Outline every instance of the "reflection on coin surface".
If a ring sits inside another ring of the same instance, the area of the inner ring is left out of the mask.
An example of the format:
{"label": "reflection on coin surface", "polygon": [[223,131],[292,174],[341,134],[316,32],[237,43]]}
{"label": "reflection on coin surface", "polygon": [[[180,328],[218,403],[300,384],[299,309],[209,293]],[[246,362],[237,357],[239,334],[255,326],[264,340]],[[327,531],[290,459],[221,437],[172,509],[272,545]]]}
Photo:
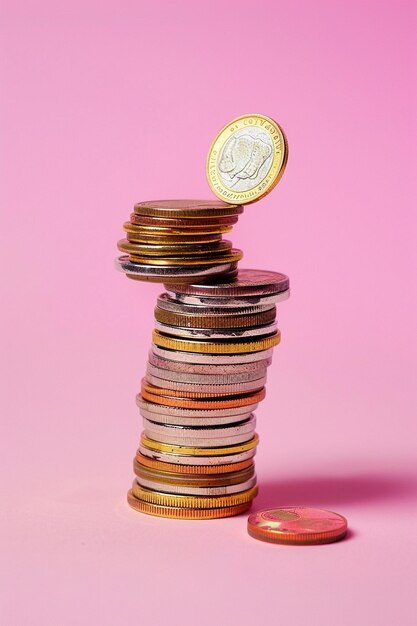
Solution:
{"label": "reflection on coin surface", "polygon": [[252,537],[269,542],[304,545],[329,543],[342,539],[347,533],[347,521],[343,516],[327,510],[304,507],[285,507],[260,511],[251,514],[248,519],[248,532]]}
{"label": "reflection on coin surface", "polygon": [[286,138],[283,131],[275,121],[265,116],[257,114],[252,114],[239,117],[228,123],[219,133],[214,140],[210,148],[207,161],[207,176],[210,187],[217,197],[224,201],[242,204],[253,202],[270,192],[282,176],[288,157],[288,148]]}
{"label": "reflection on coin surface", "polygon": [[169,288],[177,294],[186,294],[199,296],[216,297],[228,297],[261,296],[279,293],[289,289],[289,280],[287,276],[281,273],[272,271],[239,268],[237,276],[235,280],[219,285],[216,281],[204,283],[185,285],[180,283]]}

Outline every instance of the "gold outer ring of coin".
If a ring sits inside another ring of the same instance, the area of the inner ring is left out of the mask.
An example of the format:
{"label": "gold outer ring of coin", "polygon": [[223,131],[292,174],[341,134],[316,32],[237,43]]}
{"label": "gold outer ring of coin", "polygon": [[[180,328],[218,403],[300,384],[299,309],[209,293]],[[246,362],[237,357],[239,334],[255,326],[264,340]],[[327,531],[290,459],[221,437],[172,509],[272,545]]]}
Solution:
{"label": "gold outer ring of coin", "polygon": [[211,519],[229,517],[246,512],[251,508],[252,501],[235,506],[229,507],[224,507],[216,509],[189,509],[155,505],[138,499],[133,496],[132,490],[129,490],[127,498],[128,504],[134,509],[140,512],[151,515],[160,517],[180,519],[190,519],[194,520],[201,519]]}
{"label": "gold outer ring of coin", "polygon": [[253,465],[253,458],[231,464],[217,465],[183,465],[170,463],[150,458],[143,455],[138,451],[136,455],[136,461],[140,464],[156,470],[171,472],[178,474],[203,475],[219,475],[237,472],[244,469],[249,468]]}
{"label": "gold outer ring of coin", "polygon": [[258,490],[256,485],[248,490],[229,495],[217,496],[198,496],[170,494],[149,489],[141,486],[135,481],[133,481],[132,488],[132,493],[137,499],[161,506],[172,506],[180,508],[206,509],[213,508],[219,508],[238,505],[251,501],[256,497]]}
{"label": "gold outer ring of coin", "polygon": [[158,217],[179,218],[185,218],[189,219],[209,217],[213,218],[225,216],[233,216],[243,214],[243,205],[228,204],[217,200],[164,200],[160,201],[143,202],[135,204],[134,209],[134,213],[138,215]]}
{"label": "gold outer ring of coin", "polygon": [[178,228],[183,228],[192,230],[207,226],[218,226],[233,225],[237,223],[239,216],[231,216],[215,218],[211,217],[203,218],[193,218],[189,219],[185,218],[167,218],[143,216],[134,214],[131,214],[131,219],[135,219],[134,223],[144,226]]}
{"label": "gold outer ring of coin", "polygon": [[170,235],[154,236],[131,232],[126,230],[126,237],[128,241],[135,243],[163,245],[175,245],[180,244],[185,246],[190,245],[214,243],[222,241],[222,234],[212,235],[194,235],[189,236],[175,235]]}
{"label": "gold outer ring of coin", "polygon": [[169,227],[141,225],[139,220],[139,216],[131,215],[131,226],[135,226],[135,230],[134,232],[146,234],[163,235],[188,235],[193,236],[197,234],[222,234],[230,232],[234,226],[230,225],[224,225],[216,224],[196,227],[192,229],[176,227]]}
{"label": "gold outer ring of coin", "polygon": [[232,485],[244,482],[254,476],[255,469],[254,464],[246,469],[217,476],[213,475],[179,474],[176,472],[168,472],[159,470],[155,470],[138,463],[135,458],[134,463],[134,472],[137,476],[157,482],[162,485],[167,484],[183,486],[211,487]]}
{"label": "gold outer ring of coin", "polygon": [[246,353],[262,351],[276,346],[280,343],[281,335],[279,330],[273,335],[265,337],[256,341],[251,341],[239,342],[231,341],[225,342],[193,340],[187,341],[163,334],[158,330],[153,330],[152,342],[163,348],[172,349],[187,352],[192,352],[213,354]]}
{"label": "gold outer ring of coin", "polygon": [[276,307],[254,314],[235,315],[223,316],[223,317],[203,315],[199,316],[187,314],[176,313],[162,309],[157,306],[154,310],[155,319],[159,322],[178,327],[207,329],[218,328],[246,328],[264,325],[275,321],[276,317]]}
{"label": "gold outer ring of coin", "polygon": [[209,409],[228,408],[243,407],[252,404],[258,403],[264,399],[266,394],[265,387],[259,391],[243,396],[238,397],[234,396],[227,399],[192,399],[181,397],[174,397],[167,395],[158,395],[150,393],[143,389],[141,393],[143,399],[153,403],[182,408],[201,409]]}
{"label": "gold outer ring of coin", "polygon": [[141,256],[130,254],[129,257],[130,262],[147,265],[165,266],[168,265],[180,266],[189,265],[215,265],[240,261],[243,256],[243,252],[237,249],[232,248],[230,252],[226,251],[224,254],[216,253],[207,254],[201,257],[197,256],[191,257],[172,257],[160,258]]}
{"label": "gold outer ring of coin", "polygon": [[259,437],[256,432],[252,439],[247,442],[230,446],[224,446],[213,448],[208,448],[190,447],[171,444],[165,444],[149,438],[142,432],[141,439],[141,445],[151,450],[156,451],[179,455],[206,456],[204,457],[215,456],[222,456],[241,453],[256,448],[259,442]]}
{"label": "gold outer ring of coin", "polygon": [[227,252],[232,249],[232,243],[227,240],[222,240],[218,242],[198,244],[148,244],[150,243],[143,244],[131,242],[126,239],[118,240],[117,246],[120,251],[136,255],[142,255],[146,256],[150,255],[162,257],[166,256],[195,255],[212,255]]}
{"label": "gold outer ring of coin", "polygon": [[[249,204],[267,195],[277,184],[283,175],[288,158],[288,143],[283,130],[276,121],[266,116],[258,114],[248,114],[236,118],[223,127],[212,142],[208,154],[206,166],[206,174],[209,185],[216,196],[224,201],[229,201],[238,204]],[[273,145],[273,157],[271,165],[266,175],[252,188],[240,192],[228,187],[220,178],[218,168],[218,159],[230,138],[239,130],[255,128],[269,135]]]}
{"label": "gold outer ring of coin", "polygon": [[[177,390],[166,387],[159,387],[151,383],[150,384],[145,376],[142,380],[142,390],[154,395],[161,395],[165,397],[172,397],[196,399],[217,399],[233,397],[237,395],[240,396],[245,392],[240,391],[236,393],[220,393],[217,391],[210,392],[200,391]],[[251,392],[257,392],[263,389],[264,385],[260,384],[258,388]]]}

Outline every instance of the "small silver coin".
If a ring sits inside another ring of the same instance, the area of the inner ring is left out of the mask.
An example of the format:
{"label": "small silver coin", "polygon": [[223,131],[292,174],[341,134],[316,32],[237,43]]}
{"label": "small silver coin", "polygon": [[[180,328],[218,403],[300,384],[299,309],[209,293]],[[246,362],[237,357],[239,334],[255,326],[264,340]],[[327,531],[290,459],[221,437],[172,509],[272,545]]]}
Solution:
{"label": "small silver coin", "polygon": [[143,487],[162,493],[167,493],[181,495],[186,495],[201,496],[205,497],[210,496],[218,496],[238,493],[252,488],[256,483],[256,475],[244,482],[232,485],[228,485],[211,487],[197,487],[158,482],[140,477],[136,477],[136,482]]}
{"label": "small silver coin", "polygon": [[199,339],[231,339],[262,336],[272,334],[276,332],[278,328],[276,323],[260,326],[246,328],[228,329],[213,329],[191,328],[186,328],[174,326],[155,321],[155,328],[166,334],[179,337]]}
{"label": "small silver coin", "polygon": [[219,409],[194,409],[175,407],[153,403],[145,400],[144,400],[139,393],[136,397],[136,403],[139,408],[162,415],[192,418],[214,418],[230,416],[241,416],[240,419],[244,419],[244,417],[249,415],[258,408],[258,403],[253,403],[248,406]]}
{"label": "small silver coin", "polygon": [[148,361],[150,364],[163,369],[175,372],[184,372],[194,374],[212,374],[219,375],[228,374],[232,375],[247,372],[261,372],[266,368],[270,366],[272,362],[272,356],[256,361],[252,361],[227,364],[216,363],[212,364],[200,364],[184,362],[180,360],[172,360],[169,356],[165,357],[157,355],[150,351],[148,357]]}
{"label": "small silver coin", "polygon": [[166,292],[171,299],[182,304],[197,306],[216,307],[223,308],[240,309],[246,307],[262,306],[280,303],[288,299],[290,294],[289,290],[274,294],[267,295],[234,297],[200,296],[178,293],[171,289],[166,284]]}
{"label": "small silver coin", "polygon": [[[250,417],[251,413],[247,413],[235,415],[231,415],[212,417],[191,417],[172,415],[168,415],[152,412],[140,407],[139,411],[141,416],[144,418],[159,424],[163,424],[181,426],[189,426],[193,427],[198,426],[205,426],[209,427],[216,426],[225,426],[240,422],[243,419]],[[215,413],[215,410],[210,412]]]}
{"label": "small silver coin", "polygon": [[165,349],[153,344],[152,345],[152,351],[155,355],[172,360],[200,364],[224,364],[247,363],[263,360],[272,357],[273,352],[273,348],[261,351],[249,353],[229,354],[224,354],[216,355],[201,353],[187,352]]}
{"label": "small silver coin", "polygon": [[198,278],[215,275],[221,273],[232,271],[236,268],[236,262],[222,263],[215,265],[208,266],[204,265],[191,265],[187,266],[177,265],[168,265],[164,266],[158,265],[148,265],[129,262],[129,256],[121,256],[115,260],[115,266],[117,270],[122,272],[129,276],[132,276],[145,281],[164,282],[164,279],[176,277],[182,280],[190,278]]}
{"label": "small silver coin", "polygon": [[256,447],[243,452],[229,455],[213,456],[201,456],[166,453],[152,450],[142,445],[140,445],[138,449],[141,454],[150,458],[160,461],[179,465],[208,466],[212,466],[238,463],[253,458],[256,453]]}
{"label": "small silver coin", "polygon": [[177,293],[212,296],[237,296],[250,295],[271,294],[289,290],[289,278],[284,274],[267,270],[247,269],[239,268],[237,279],[221,285],[211,282],[186,285],[180,284],[172,285],[170,288]]}
{"label": "small silver coin", "polygon": [[154,366],[148,363],[147,368],[147,375],[149,374],[166,381],[176,381],[176,382],[208,385],[223,385],[241,383],[254,381],[265,377],[267,371],[266,367],[261,370],[252,372],[245,372],[233,374],[196,374],[188,372],[181,372],[173,371],[159,367]]}
{"label": "small silver coin", "polygon": [[[193,305],[183,304],[170,298],[166,292],[157,297],[157,306],[161,309],[174,313],[181,314],[195,315],[199,316],[206,315],[213,317],[214,316],[231,316],[234,314],[226,307],[220,307],[205,305]],[[251,306],[243,305],[239,307],[235,307],[235,311],[237,315],[250,315],[269,310],[275,306],[274,304],[267,304],[263,305],[257,305]]]}
{"label": "small silver coin", "polygon": [[184,391],[197,392],[212,394],[216,393],[220,396],[229,395],[227,394],[234,395],[260,389],[266,385],[266,375],[262,378],[251,381],[227,384],[209,384],[181,382],[161,379],[147,372],[146,380],[153,385],[165,389],[169,389],[179,391]]}

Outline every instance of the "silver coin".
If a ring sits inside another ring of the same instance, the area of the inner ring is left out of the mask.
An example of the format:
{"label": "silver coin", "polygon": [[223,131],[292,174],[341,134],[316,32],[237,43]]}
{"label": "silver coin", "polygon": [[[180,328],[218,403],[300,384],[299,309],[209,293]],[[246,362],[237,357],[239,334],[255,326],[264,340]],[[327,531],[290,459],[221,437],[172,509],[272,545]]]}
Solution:
{"label": "silver coin", "polygon": [[261,351],[249,353],[227,354],[216,355],[201,353],[187,352],[165,349],[153,344],[152,345],[152,352],[156,355],[171,360],[200,364],[224,364],[249,363],[271,358],[273,353],[273,348]]}
{"label": "silver coin", "polygon": [[189,363],[179,360],[177,361],[154,354],[152,351],[149,351],[148,360],[150,364],[165,370],[175,372],[181,372],[195,374],[200,374],[231,375],[249,372],[263,372],[263,370],[271,365],[272,361],[272,356],[258,361],[224,364],[217,363],[213,364],[201,364]]}
{"label": "silver coin", "polygon": [[239,268],[236,280],[230,281],[221,285],[214,283],[202,283],[186,285],[182,284],[176,284],[169,287],[177,293],[212,296],[233,296],[254,295],[277,293],[289,289],[289,278],[284,274],[267,270],[249,269]]}
{"label": "silver coin", "polygon": [[217,265],[191,265],[187,266],[179,265],[168,265],[164,266],[158,265],[148,265],[129,262],[129,256],[121,256],[115,260],[115,266],[117,270],[131,276],[134,276],[142,280],[151,280],[162,279],[156,282],[163,282],[163,279],[173,278],[177,277],[182,279],[193,278],[198,278],[228,272],[235,269],[237,262],[221,263]]}
{"label": "silver coin", "polygon": [[256,475],[244,482],[232,485],[209,487],[197,487],[171,484],[154,481],[139,477],[136,478],[136,482],[141,486],[157,492],[181,495],[205,496],[218,496],[238,493],[250,489],[255,486],[257,480]]}
{"label": "silver coin", "polygon": [[166,380],[157,377],[147,373],[146,380],[153,385],[160,388],[181,391],[197,391],[202,393],[223,395],[233,395],[258,390],[265,386],[266,380],[266,376],[258,380],[239,383],[225,384],[199,384]]}
{"label": "silver coin", "polygon": [[152,375],[165,381],[169,381],[185,383],[209,385],[224,385],[241,383],[254,381],[266,377],[267,368],[252,372],[245,372],[233,374],[196,374],[188,372],[181,372],[173,371],[153,366],[148,361],[147,370],[147,376]]}
{"label": "silver coin", "polygon": [[158,404],[146,401],[138,394],[136,397],[136,403],[140,409],[144,409],[156,414],[176,417],[197,418],[215,418],[231,416],[241,416],[240,419],[244,419],[244,417],[249,415],[258,408],[258,403],[253,403],[247,406],[221,409],[189,409]]}
{"label": "silver coin", "polygon": [[175,425],[180,426],[189,426],[193,427],[198,426],[209,426],[207,427],[230,425],[235,423],[239,423],[243,419],[249,418],[251,414],[250,412],[238,415],[231,415],[212,417],[188,417],[172,415],[166,415],[152,412],[142,408],[139,409],[140,415],[144,418],[159,424]]}
{"label": "silver coin", "polygon": [[245,443],[253,437],[254,432],[246,434],[236,435],[232,437],[223,437],[206,439],[195,437],[174,437],[171,433],[163,434],[146,428],[144,431],[147,436],[158,442],[171,445],[182,446],[205,448],[220,448],[226,446],[232,446]]}
{"label": "silver coin", "polygon": [[[174,313],[181,314],[195,315],[200,316],[204,315],[215,316],[232,316],[231,312],[225,307],[217,307],[202,305],[193,305],[183,304],[174,300],[170,299],[167,293],[162,293],[157,299],[157,306],[161,309]],[[235,307],[236,314],[243,315],[257,314],[258,313],[269,310],[275,306],[274,304],[267,304],[263,305],[248,306],[244,305],[240,307]]]}
{"label": "silver coin", "polygon": [[239,309],[246,307],[262,306],[279,303],[288,299],[290,294],[289,290],[279,293],[262,296],[222,297],[212,296],[201,296],[178,293],[167,286],[166,292],[171,299],[182,304],[197,306],[215,307],[224,308]]}
{"label": "silver coin", "polygon": [[174,336],[195,339],[231,339],[262,336],[272,334],[276,332],[278,328],[276,323],[260,326],[246,328],[226,329],[217,329],[187,328],[174,326],[162,323],[155,320],[155,328],[166,334]]}
{"label": "silver coin", "polygon": [[[253,432],[256,426],[256,418],[253,413],[248,418],[235,424],[223,426],[204,426],[197,424],[194,427],[170,425],[160,425],[149,419],[143,419],[144,429],[159,434],[171,434],[176,438],[194,438],[199,439],[231,437],[236,435],[252,433],[248,440],[253,437]],[[152,439],[159,441],[159,439],[148,435]],[[196,444],[197,447],[201,444]]]}
{"label": "silver coin", "polygon": [[179,465],[208,466],[212,466],[238,463],[253,458],[256,453],[256,447],[240,453],[228,455],[216,456],[207,456],[181,455],[161,452],[149,449],[142,445],[140,445],[138,449],[141,454],[155,460]]}

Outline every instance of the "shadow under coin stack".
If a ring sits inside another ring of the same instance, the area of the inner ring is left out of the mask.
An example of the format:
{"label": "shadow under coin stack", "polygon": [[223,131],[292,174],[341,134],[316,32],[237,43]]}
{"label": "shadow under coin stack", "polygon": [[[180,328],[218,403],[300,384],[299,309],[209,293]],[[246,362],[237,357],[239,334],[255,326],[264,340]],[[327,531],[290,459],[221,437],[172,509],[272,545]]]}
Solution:
{"label": "shadow under coin stack", "polygon": [[254,411],[265,395],[266,371],[271,362],[273,347],[280,342],[280,333],[276,324],[276,304],[289,296],[289,282],[287,277],[279,273],[240,269],[234,281],[221,283],[207,282],[203,284],[166,284],[167,292],[159,296],[155,310],[155,329],[145,377],[137,401],[144,423],[144,429],[134,465],[136,477],[128,497],[129,504],[137,510],[155,515],[193,519],[219,518],[238,514],[249,509],[257,491],[255,470],[253,459],[258,441]]}
{"label": "shadow under coin stack", "polygon": [[230,232],[243,210],[243,206],[224,203],[220,201],[178,200],[161,200],[163,201],[145,202],[136,204],[130,220],[123,225],[127,237],[118,242],[118,249],[127,255],[116,260],[117,268],[126,274],[129,278],[154,282],[191,282],[227,273],[230,278],[236,273],[237,263],[243,256],[241,250],[233,249],[230,241],[222,239],[224,233]]}

